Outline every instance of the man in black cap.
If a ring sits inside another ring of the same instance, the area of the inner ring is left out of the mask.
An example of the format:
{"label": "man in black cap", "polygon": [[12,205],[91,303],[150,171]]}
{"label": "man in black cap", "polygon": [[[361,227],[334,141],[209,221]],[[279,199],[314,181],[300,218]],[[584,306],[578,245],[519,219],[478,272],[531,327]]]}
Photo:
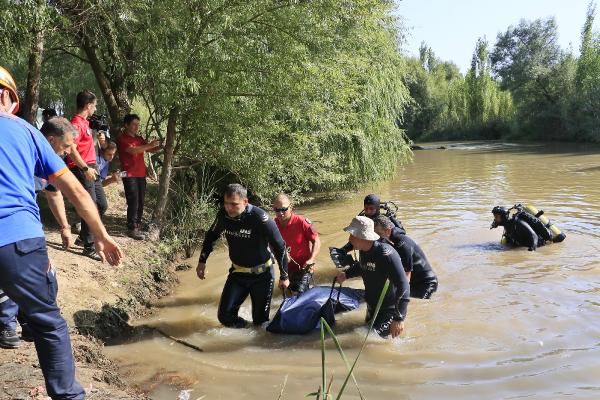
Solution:
{"label": "man in black cap", "polygon": [[[379,197],[375,194],[368,194],[364,199],[364,207],[362,211],[357,215],[361,216],[365,216],[373,220],[380,215],[381,205],[381,201]],[[406,232],[402,225],[400,221],[397,220],[391,211],[387,208],[388,212],[386,214],[388,217],[401,233],[405,234]],[[339,249],[339,250],[345,253],[350,252],[353,248],[352,244],[349,242]]]}

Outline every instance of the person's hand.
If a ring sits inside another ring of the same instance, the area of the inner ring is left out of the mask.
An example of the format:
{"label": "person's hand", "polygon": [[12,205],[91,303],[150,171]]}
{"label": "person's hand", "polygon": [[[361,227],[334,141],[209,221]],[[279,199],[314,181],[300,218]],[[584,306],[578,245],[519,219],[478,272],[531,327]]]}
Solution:
{"label": "person's hand", "polygon": [[342,283],[347,279],[345,272],[340,271],[337,273],[336,280],[337,282],[341,284]]}
{"label": "person's hand", "polygon": [[281,280],[280,278],[278,285],[279,289],[283,291],[284,291],[288,288],[290,283],[289,279]]}
{"label": "person's hand", "polygon": [[196,269],[196,272],[199,279],[204,280],[205,278],[206,263],[203,263],[199,262]]}
{"label": "person's hand", "polygon": [[115,182],[119,182],[121,181],[120,170],[116,170],[116,171],[112,173],[112,176]]}
{"label": "person's hand", "polygon": [[73,243],[72,238],[70,225],[62,228],[60,233],[61,235],[63,249],[67,250],[71,247]]}
{"label": "person's hand", "polygon": [[95,249],[97,253],[101,258],[103,262],[107,262],[113,266],[118,266],[124,256],[123,252],[118,245],[110,236],[107,235],[103,238],[96,238],[95,243]]}
{"label": "person's hand", "polygon": [[310,273],[314,273],[315,267],[314,269],[315,263],[313,260],[309,260],[304,264],[303,269],[306,271]]}
{"label": "person's hand", "polygon": [[103,131],[99,131],[97,137],[101,148],[104,149],[106,146],[106,137],[104,132]]}
{"label": "person's hand", "polygon": [[160,146],[160,142],[157,139],[153,139],[149,144],[150,144],[152,149]]}
{"label": "person's hand", "polygon": [[93,182],[96,180],[98,173],[95,168],[89,168],[88,166],[88,168],[84,173],[86,180]]}
{"label": "person's hand", "polygon": [[397,337],[403,332],[404,328],[404,321],[397,321],[393,320],[390,326],[390,333],[393,339]]}

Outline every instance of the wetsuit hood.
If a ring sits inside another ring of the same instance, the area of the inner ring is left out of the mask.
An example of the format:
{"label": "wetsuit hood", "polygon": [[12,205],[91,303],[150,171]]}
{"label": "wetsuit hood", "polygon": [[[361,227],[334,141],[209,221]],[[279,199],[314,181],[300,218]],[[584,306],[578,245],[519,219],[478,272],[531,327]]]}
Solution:
{"label": "wetsuit hood", "polygon": [[364,199],[364,205],[373,205],[377,207],[378,208],[380,207],[381,201],[379,197],[377,195],[373,194],[368,194]]}
{"label": "wetsuit hood", "polygon": [[509,211],[505,208],[501,206],[496,206],[492,209],[492,213],[495,217],[496,215],[500,215],[502,220],[499,224],[494,220],[491,225],[490,229],[496,228],[498,226],[504,226],[507,221],[508,221],[509,215]]}

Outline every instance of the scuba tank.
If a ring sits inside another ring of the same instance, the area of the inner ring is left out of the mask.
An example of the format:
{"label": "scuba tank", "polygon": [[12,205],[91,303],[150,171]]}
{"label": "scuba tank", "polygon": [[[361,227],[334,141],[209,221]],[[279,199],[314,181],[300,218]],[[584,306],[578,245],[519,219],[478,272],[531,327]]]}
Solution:
{"label": "scuba tank", "polygon": [[531,215],[539,219],[540,222],[551,232],[552,236],[551,240],[555,243],[561,242],[567,237],[555,224],[551,223],[549,219],[544,215],[544,210],[539,210],[531,205],[518,205],[519,208]]}

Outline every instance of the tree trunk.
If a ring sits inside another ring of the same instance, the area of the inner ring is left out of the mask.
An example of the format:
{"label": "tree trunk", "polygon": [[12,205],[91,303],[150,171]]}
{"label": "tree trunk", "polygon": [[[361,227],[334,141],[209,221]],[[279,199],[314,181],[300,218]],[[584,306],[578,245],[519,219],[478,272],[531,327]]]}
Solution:
{"label": "tree trunk", "polygon": [[131,106],[125,87],[115,87],[106,75],[95,49],[90,45],[86,38],[81,38],[81,46],[86,55],[91,66],[97,82],[99,86],[111,120],[111,131],[120,126],[125,115],[130,112]]}
{"label": "tree trunk", "polygon": [[36,125],[37,116],[40,91],[41,74],[44,45],[44,32],[42,29],[37,31],[33,34],[29,57],[27,84],[25,96],[25,100],[23,109],[24,119],[33,125]]}
{"label": "tree trunk", "polygon": [[164,218],[169,195],[170,183],[173,167],[174,153],[176,133],[176,128],[178,113],[177,107],[174,107],[170,110],[167,122],[166,140],[165,142],[163,163],[159,183],[159,190],[156,205],[153,213],[149,236],[151,240],[156,241],[159,239],[164,223]]}

